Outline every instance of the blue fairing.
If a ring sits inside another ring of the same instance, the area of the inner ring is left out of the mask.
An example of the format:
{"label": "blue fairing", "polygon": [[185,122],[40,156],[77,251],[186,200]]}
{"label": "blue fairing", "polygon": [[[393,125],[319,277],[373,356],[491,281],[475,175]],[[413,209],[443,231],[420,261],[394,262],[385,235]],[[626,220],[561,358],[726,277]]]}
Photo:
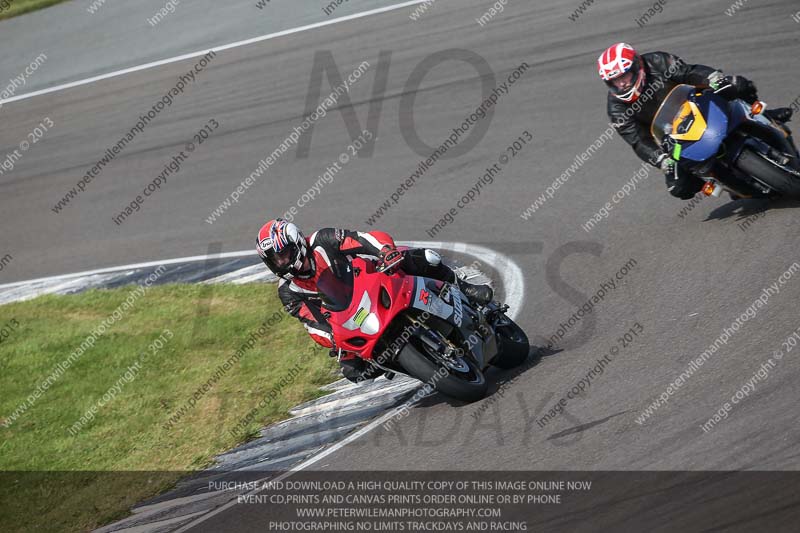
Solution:
{"label": "blue fairing", "polygon": [[741,125],[741,123],[751,119],[748,116],[750,110],[749,106],[745,106],[741,101],[735,101],[730,104],[729,109],[730,114],[728,132],[731,132]]}
{"label": "blue fairing", "polygon": [[706,95],[697,98],[696,102],[707,123],[707,128],[701,138],[688,146],[684,145],[681,155],[682,158],[700,162],[705,161],[715,156],[719,151],[721,145],[728,135],[728,125],[727,102],[715,96]]}

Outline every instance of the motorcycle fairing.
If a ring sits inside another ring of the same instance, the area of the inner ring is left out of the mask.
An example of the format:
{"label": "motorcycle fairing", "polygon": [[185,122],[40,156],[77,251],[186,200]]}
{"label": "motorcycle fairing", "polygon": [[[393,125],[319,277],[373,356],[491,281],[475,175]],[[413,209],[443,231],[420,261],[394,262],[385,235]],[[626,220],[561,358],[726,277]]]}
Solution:
{"label": "motorcycle fairing", "polygon": [[443,282],[439,295],[446,303],[453,306],[453,321],[457,327],[462,327],[464,312],[463,300],[465,299],[457,285]]}
{"label": "motorcycle fairing", "polygon": [[763,153],[768,151],[771,144],[777,147],[786,154],[798,156],[790,137],[785,129],[776,125],[762,114],[751,115],[751,108],[744,102],[738,100],[730,103],[730,116],[729,135],[739,128],[749,134],[744,136],[729,136],[730,160],[736,160],[745,146],[750,146]]}
{"label": "motorcycle fairing", "polygon": [[357,330],[361,327],[364,321],[371,311],[371,301],[368,292],[364,292],[358,306],[358,311],[341,326],[352,331]]}
{"label": "motorcycle fairing", "polygon": [[[363,277],[375,275],[374,264],[357,257],[353,262],[353,277],[342,282],[354,285],[349,306],[339,311],[334,310],[329,320],[337,340],[337,346],[347,351],[358,352],[363,359],[371,359],[373,350],[386,328],[393,322],[397,315],[405,310],[414,290],[414,278],[409,276],[381,275],[378,283],[362,283]],[[389,296],[391,304],[388,308],[382,302],[381,291],[385,291]],[[330,306],[325,308],[331,310]]]}
{"label": "motorcycle fairing", "polygon": [[[412,303],[412,307],[431,314],[450,322],[457,324],[454,317],[455,311],[454,306],[449,304],[437,294],[436,288],[436,281],[428,278],[420,277],[415,278],[414,296]],[[460,325],[460,319],[457,325]]]}
{"label": "motorcycle fairing", "polygon": [[679,113],[673,121],[673,130],[672,138],[679,141],[698,141],[706,130],[707,124],[702,114],[695,103],[691,101],[685,101]]}
{"label": "motorcycle fairing", "polygon": [[741,100],[734,100],[729,104],[730,122],[729,133],[737,128],[744,122],[750,121],[759,123],[770,128],[774,127],[771,121],[761,113],[751,116],[751,107]]}
{"label": "motorcycle fairing", "polygon": [[481,336],[475,336],[475,330],[478,325],[471,316],[475,311],[469,311],[465,305],[465,297],[456,285],[422,277],[416,277],[415,282],[414,298],[411,306],[421,311],[429,313],[457,326],[479,366],[483,369],[487,367],[498,351],[496,340],[493,331],[489,328],[490,335],[485,339]]}
{"label": "motorcycle fairing", "polygon": [[728,134],[728,115],[726,111],[727,102],[715,95],[705,94],[692,101],[686,101],[687,113],[691,113],[693,122],[687,133],[683,134],[679,132],[681,125],[687,118],[683,110],[675,119],[671,136],[676,141],[686,140],[690,143],[683,143],[679,157],[699,162],[705,161],[715,156],[719,151]]}
{"label": "motorcycle fairing", "polygon": [[[486,368],[499,351],[493,328],[482,314],[474,309],[457,285],[427,278],[397,274],[381,275],[377,283],[363,283],[363,276],[375,276],[374,265],[356,257],[353,263],[353,278],[344,282],[353,284],[350,304],[347,308],[333,312],[329,320],[333,328],[337,346],[347,351],[357,352],[363,360],[373,360],[377,354],[373,354],[374,348],[398,315],[412,309],[416,310],[414,315],[425,312],[457,329],[465,345],[481,368]],[[438,324],[439,333],[449,336],[448,328]],[[394,350],[402,349],[397,340],[393,338]],[[380,291],[386,291],[390,305]]]}

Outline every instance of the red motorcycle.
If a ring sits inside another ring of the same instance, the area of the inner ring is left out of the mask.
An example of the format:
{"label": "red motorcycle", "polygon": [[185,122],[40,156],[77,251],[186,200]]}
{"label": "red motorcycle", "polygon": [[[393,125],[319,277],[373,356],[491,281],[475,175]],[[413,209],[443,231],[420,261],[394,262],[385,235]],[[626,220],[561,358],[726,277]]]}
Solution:
{"label": "red motorcycle", "polygon": [[317,287],[325,310],[329,313],[335,344],[339,349],[355,353],[368,363],[384,371],[390,380],[398,371],[423,381],[445,395],[468,402],[479,400],[485,396],[488,386],[483,372],[490,364],[505,369],[521,365],[529,355],[529,341],[524,331],[505,314],[509,306],[494,302],[480,308],[466,298],[455,284],[405,274],[401,271],[385,272],[376,263],[357,257],[351,263],[335,264],[320,276]]}

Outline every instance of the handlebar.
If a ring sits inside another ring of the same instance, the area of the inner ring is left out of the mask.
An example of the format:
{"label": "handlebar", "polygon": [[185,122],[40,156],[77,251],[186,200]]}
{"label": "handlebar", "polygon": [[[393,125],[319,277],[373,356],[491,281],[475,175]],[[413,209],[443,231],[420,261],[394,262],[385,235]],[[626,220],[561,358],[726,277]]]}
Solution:
{"label": "handlebar", "polygon": [[386,273],[391,274],[393,270],[398,269],[404,258],[404,252],[394,249],[381,258],[375,270],[379,273]]}

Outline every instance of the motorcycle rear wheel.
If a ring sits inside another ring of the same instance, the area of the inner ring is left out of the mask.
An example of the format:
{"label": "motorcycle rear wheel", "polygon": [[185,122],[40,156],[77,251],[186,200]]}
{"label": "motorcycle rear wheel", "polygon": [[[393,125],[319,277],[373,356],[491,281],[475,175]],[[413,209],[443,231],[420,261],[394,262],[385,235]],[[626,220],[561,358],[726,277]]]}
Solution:
{"label": "motorcycle rear wheel", "polygon": [[800,177],[783,169],[752,150],[748,148],[744,148],[736,163],[740,169],[764,182],[774,190],[784,196],[796,199],[800,199]]}
{"label": "motorcycle rear wheel", "polygon": [[444,367],[419,350],[409,342],[398,355],[398,360],[404,369],[413,377],[429,384],[438,391],[450,397],[467,402],[473,402],[484,398],[488,389],[488,384],[481,370],[470,357],[460,358],[468,369],[463,372],[447,367],[448,374],[443,376],[436,374]]}

